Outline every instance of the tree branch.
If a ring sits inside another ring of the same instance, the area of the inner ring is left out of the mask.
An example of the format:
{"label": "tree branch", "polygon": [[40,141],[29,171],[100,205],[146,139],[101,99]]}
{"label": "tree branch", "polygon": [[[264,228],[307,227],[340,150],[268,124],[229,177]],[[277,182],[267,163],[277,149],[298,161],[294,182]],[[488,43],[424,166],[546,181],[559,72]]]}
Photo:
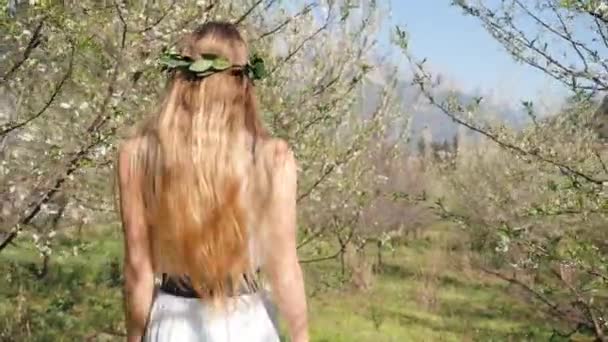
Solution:
{"label": "tree branch", "polygon": [[48,108],[49,108],[61,91],[64,85],[71,76],[73,69],[73,64],[75,52],[75,48],[72,43],[69,62],[67,71],[61,79],[56,85],[50,97],[39,111],[21,122],[12,124],[7,124],[0,128],[0,137],[5,136],[13,131],[25,126],[45,113]]}
{"label": "tree branch", "polygon": [[571,315],[570,312],[562,310],[557,304],[552,302],[540,292],[536,290],[519,280],[512,277],[507,276],[499,272],[488,269],[484,267],[480,266],[479,268],[484,272],[515,285],[521,288],[547,306],[551,311],[569,321],[573,323],[580,324],[585,324],[587,323],[583,318],[576,316]]}
{"label": "tree branch", "polygon": [[175,5],[176,4],[176,0],[172,0],[171,4],[167,7],[163,14],[152,23],[142,29],[139,30],[135,33],[140,33],[138,34],[144,33],[152,29],[161,23],[167,16]]}
{"label": "tree branch", "polygon": [[601,326],[601,324],[598,319],[594,312],[593,308],[574,287],[559,274],[554,270],[550,270],[564,285],[576,298],[577,302],[583,306],[587,312],[590,321],[592,326],[590,328],[594,329],[596,337],[602,342],[606,342],[608,340],[604,334],[604,330]]}
{"label": "tree branch", "polygon": [[594,149],[593,152],[594,156],[598,159],[599,162],[602,167],[603,171],[607,174],[608,174],[608,166],[605,162],[600,154],[597,149]]}
{"label": "tree branch", "polygon": [[10,244],[11,244],[13,240],[17,237],[18,233],[18,229],[15,228],[5,235],[0,243],[0,251],[1,251],[5,248]]}
{"label": "tree branch", "polygon": [[317,238],[322,235],[325,231],[324,229],[320,229],[314,233],[299,243],[296,248],[299,249],[305,246],[316,239]]}
{"label": "tree branch", "polygon": [[514,0],[517,5],[529,16],[536,22],[550,32],[559,37],[571,45],[578,55],[585,67],[585,72],[588,72],[589,68],[586,59],[582,54],[581,49],[585,50],[586,54],[593,55],[595,53],[584,44],[580,42],[575,40],[567,26],[562,16],[559,12],[555,5],[551,4],[550,7],[559,21],[563,31],[563,34],[547,23],[535,14],[519,0]]}
{"label": "tree branch", "polygon": [[330,165],[312,185],[303,193],[297,198],[297,203],[309,196],[315,188],[317,188],[337,167],[342,165],[346,163],[351,160],[354,155],[356,148],[353,144],[347,151],[341,159],[337,160],[334,164]]}
{"label": "tree branch", "polygon": [[[499,42],[503,45],[512,56],[537,69],[574,90],[597,91],[608,90],[608,81],[591,72],[587,72],[588,67],[582,71],[565,65],[543,48],[537,47],[535,39],[530,40],[522,30],[516,27],[510,14],[506,14],[502,17],[485,6],[481,4],[475,7],[458,1],[457,5],[463,9],[466,13],[480,20],[488,32]],[[585,51],[601,65],[607,71],[608,65],[596,58],[597,54],[582,43],[576,41],[567,34],[563,34],[547,24],[535,15],[520,2],[516,1],[525,12],[529,16],[548,30],[569,42],[575,46],[575,52],[585,46]],[[526,50],[545,62],[544,67],[536,58],[525,55]],[[579,84],[579,78],[592,84]],[[583,56],[584,64],[589,63]],[[521,47],[516,46],[521,43]]]}
{"label": "tree branch", "polygon": [[303,8],[303,9],[294,15],[290,17],[278,25],[274,28],[268,31],[263,33],[258,37],[257,36],[256,40],[260,40],[264,38],[274,34],[282,29],[290,23],[300,17],[310,12],[311,10],[319,5],[318,3],[311,3],[307,5]]}
{"label": "tree branch", "polygon": [[332,13],[332,9],[330,5],[326,18],[323,25],[316,30],[310,35],[303,40],[296,48],[289,52],[289,54],[277,65],[269,73],[272,74],[278,70],[284,65],[300,51],[304,46],[308,42],[316,37],[320,33],[328,28]]}
{"label": "tree branch", "polygon": [[601,38],[604,45],[604,46],[608,48],[608,37],[606,33],[604,32],[604,28],[600,23],[598,19],[593,19],[597,29],[597,31]]}
{"label": "tree branch", "polygon": [[[118,72],[122,63],[122,53],[126,44],[126,35],[128,27],[120,9],[119,3],[115,0],[114,3],[120,20],[122,24],[122,31],[120,47],[113,70],[113,74],[108,85],[105,97],[100,108],[99,113],[87,130],[89,142],[81,147],[79,151],[72,155],[67,161],[65,165],[51,181],[46,184],[51,184],[37,196],[38,198],[29,204],[12,228],[10,233],[0,244],[0,252],[13,240],[15,239],[22,226],[29,224],[38,214],[41,210],[44,204],[48,203],[56,195],[60,192],[64,184],[74,172],[76,172],[81,166],[81,161],[87,157],[91,150],[104,141],[100,131],[108,118],[107,111],[118,77]],[[37,194],[40,192],[36,190],[32,194]]]}
{"label": "tree branch", "polygon": [[262,0],[258,0],[247,10],[236,20],[234,22],[235,25],[238,25],[242,23],[255,9],[258,6],[264,1]]}
{"label": "tree branch", "polygon": [[276,2],[278,0],[269,0],[267,4],[264,6],[264,10],[266,11],[270,9]]}
{"label": "tree branch", "polygon": [[319,262],[326,261],[334,259],[335,259],[344,251],[341,249],[339,250],[333,254],[328,256],[315,258],[311,259],[307,259],[301,260],[298,262],[301,264],[305,264]]}
{"label": "tree branch", "polygon": [[572,167],[551,159],[542,156],[539,151],[529,151],[505,141],[501,139],[496,135],[487,130],[465,121],[460,118],[442,103],[438,102],[425,85],[425,80],[430,78],[420,63],[414,61],[410,54],[406,55],[411,64],[416,65],[418,72],[414,69],[415,78],[414,83],[418,85],[421,91],[433,106],[439,109],[449,118],[454,122],[467,128],[488,138],[501,147],[521,155],[530,156],[544,163],[551,165],[583,179],[591,183],[598,185],[603,185],[608,179],[597,179],[594,177],[577,170]]}
{"label": "tree branch", "polygon": [[39,22],[34,31],[30,40],[27,45],[21,58],[17,61],[15,63],[9,70],[6,74],[2,76],[2,82],[6,81],[22,66],[24,62],[28,60],[33,50],[40,44],[41,40],[41,34],[43,26],[46,20],[47,16],[44,16]]}
{"label": "tree branch", "polygon": [[584,66],[584,72],[589,72],[589,66],[585,57],[581,51],[581,48],[585,49],[587,53],[591,52],[592,55],[594,53],[588,49],[587,49],[585,45],[579,42],[575,41],[562,16],[559,12],[555,7],[556,6],[551,6],[552,9],[559,21],[563,31],[564,31],[565,37],[561,37],[564,39],[572,46]]}
{"label": "tree branch", "polygon": [[95,118],[87,129],[88,134],[98,130],[106,122],[109,117],[106,109],[113,95],[116,83],[123,58],[123,54],[126,44],[126,35],[128,31],[128,27],[119,5],[116,0],[114,2],[117,13],[122,25],[122,31],[119,51],[112,72],[112,77],[109,83],[104,100],[102,104],[102,109],[97,117]]}
{"label": "tree branch", "polygon": [[[354,230],[351,230],[346,238],[346,240],[341,240],[339,234],[338,237],[340,243],[340,247],[335,253],[328,256],[320,257],[317,258],[300,260],[299,263],[301,264],[305,264],[326,261],[334,259],[335,259],[345,252],[346,251],[346,247],[350,241],[351,241],[354,236]],[[358,219],[358,217],[356,217],[352,220],[354,221]]]}
{"label": "tree branch", "polygon": [[602,15],[598,13],[590,11],[585,10],[584,12],[591,16],[595,19],[601,21],[604,25],[608,25],[608,19]]}

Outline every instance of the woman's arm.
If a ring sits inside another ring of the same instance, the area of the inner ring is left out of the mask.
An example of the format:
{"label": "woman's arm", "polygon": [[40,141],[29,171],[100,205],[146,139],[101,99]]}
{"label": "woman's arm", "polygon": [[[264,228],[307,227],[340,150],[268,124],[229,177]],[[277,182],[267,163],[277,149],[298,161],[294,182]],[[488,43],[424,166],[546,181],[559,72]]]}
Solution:
{"label": "woman's arm", "polygon": [[302,271],[298,260],[296,244],[296,213],[297,169],[296,162],[291,151],[286,143],[282,141],[272,141],[269,151],[271,155],[271,183],[272,193],[270,199],[268,220],[265,226],[266,230],[264,253],[265,257],[264,264],[266,273],[268,274],[273,295],[280,313],[287,322],[291,342],[309,342],[308,327],[307,306]]}
{"label": "woman's arm", "polygon": [[131,172],[130,156],[134,149],[134,142],[130,141],[122,145],[119,151],[118,166],[120,208],[124,237],[124,287],[126,322],[128,341],[141,341],[145,331],[153,296],[154,283],[149,241],[146,223],[144,217],[139,177],[136,173]]}

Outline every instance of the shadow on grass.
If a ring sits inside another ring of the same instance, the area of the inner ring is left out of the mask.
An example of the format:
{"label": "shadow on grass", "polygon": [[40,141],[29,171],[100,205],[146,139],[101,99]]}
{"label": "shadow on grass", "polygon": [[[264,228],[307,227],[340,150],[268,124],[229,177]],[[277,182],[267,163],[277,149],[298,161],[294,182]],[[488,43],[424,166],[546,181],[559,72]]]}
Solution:
{"label": "shadow on grass", "polygon": [[[427,319],[410,314],[390,309],[383,309],[380,314],[389,319],[395,320],[402,326],[423,327],[432,331],[453,334],[457,336],[465,336],[474,337],[474,340],[493,341],[501,340],[530,341],[546,338],[548,332],[538,326],[530,325],[525,328],[517,328],[507,325],[508,321],[504,321],[505,326],[500,326],[500,320],[506,316],[498,314],[494,315],[482,310],[462,310],[459,312],[450,312],[450,314],[439,314],[437,320]],[[479,323],[485,320],[495,320],[496,328],[483,326]]]}
{"label": "shadow on grass", "polygon": [[[443,286],[450,286],[458,288],[466,288],[472,290],[486,290],[490,289],[498,291],[502,289],[502,285],[498,283],[490,284],[479,281],[470,280],[466,280],[460,277],[454,275],[454,271],[450,272],[445,272],[438,277],[439,283]],[[385,263],[380,266],[376,267],[377,275],[383,277],[399,280],[415,279],[425,272],[424,271],[420,272],[413,270],[411,266],[401,265],[393,263]]]}
{"label": "shadow on grass", "polygon": [[122,274],[118,258],[110,258],[99,265],[91,266],[85,259],[76,263],[63,264],[52,260],[49,264],[47,273],[42,277],[37,274],[40,266],[36,263],[30,261],[0,260],[1,265],[0,270],[4,274],[11,273],[11,283],[6,283],[0,287],[4,293],[16,295],[18,291],[29,291],[33,294],[39,294],[52,293],[58,290],[71,290],[80,291],[86,283],[92,283],[98,286],[102,286],[110,288],[117,288],[121,286],[122,282]]}
{"label": "shadow on grass", "polygon": [[376,267],[376,271],[379,276],[391,278],[401,279],[405,279],[412,278],[416,276],[415,272],[409,268],[404,266],[390,263],[385,263]]}
{"label": "shadow on grass", "polygon": [[0,257],[0,273],[6,276],[0,283],[0,293],[6,294],[0,300],[0,341],[8,335],[11,341],[84,341],[90,336],[97,336],[102,331],[122,331],[122,312],[120,284],[122,280],[118,259],[111,257],[93,262],[87,257],[79,258],[75,257],[63,262],[57,259],[52,259],[47,272],[43,278],[37,275],[36,270],[39,266],[34,257],[22,258]]}
{"label": "shadow on grass", "polygon": [[[447,271],[437,276],[437,288],[438,304],[437,308],[429,312],[423,309],[418,310],[415,305],[410,309],[415,311],[402,310],[390,305],[379,305],[379,314],[387,320],[395,320],[400,326],[423,327],[431,331],[437,331],[460,336],[468,336],[474,340],[495,341],[527,341],[546,340],[550,328],[542,322],[546,319],[532,308],[528,308],[514,300],[506,293],[504,284],[497,282],[485,282],[481,279],[470,279],[452,271]],[[399,284],[401,289],[407,288],[416,289],[420,286],[424,286],[424,270],[415,271],[415,267],[407,264],[396,264],[389,261],[383,265],[378,281]],[[384,287],[381,291],[391,291],[377,294],[382,297],[392,297],[399,296],[399,292],[393,292],[399,287]],[[416,293],[405,294],[406,301],[415,301]],[[404,283],[408,283],[408,287],[403,287]]]}

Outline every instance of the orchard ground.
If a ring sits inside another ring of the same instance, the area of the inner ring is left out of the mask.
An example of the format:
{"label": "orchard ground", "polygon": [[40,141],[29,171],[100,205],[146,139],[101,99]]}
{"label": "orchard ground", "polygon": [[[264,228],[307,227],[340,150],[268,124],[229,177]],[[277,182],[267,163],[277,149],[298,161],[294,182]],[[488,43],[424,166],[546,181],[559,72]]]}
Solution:
{"label": "orchard ground", "polygon": [[[310,302],[310,324],[313,341],[523,341],[548,340],[552,332],[539,312],[531,312],[515,298],[515,289],[468,266],[466,255],[453,245],[454,234],[444,226],[437,225],[420,236],[406,240],[393,250],[384,252],[382,266],[371,279],[368,289],[356,289],[348,274],[343,276],[338,259],[304,265]],[[81,236],[73,234],[56,236],[54,250],[45,275],[40,276],[42,262],[31,242],[23,237],[0,254],[0,294],[0,341],[16,340],[33,341],[119,341],[124,326],[121,297],[121,262],[122,244],[118,228],[106,228]],[[374,262],[374,251],[369,250],[369,257],[362,260],[368,263]]]}

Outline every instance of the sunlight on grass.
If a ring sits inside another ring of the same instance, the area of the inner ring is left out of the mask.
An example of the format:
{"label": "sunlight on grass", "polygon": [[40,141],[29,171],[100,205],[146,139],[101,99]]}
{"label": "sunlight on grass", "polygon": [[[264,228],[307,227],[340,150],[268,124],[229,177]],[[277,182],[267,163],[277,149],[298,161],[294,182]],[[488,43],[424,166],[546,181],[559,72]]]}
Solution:
{"label": "sunlight on grass", "polygon": [[[518,341],[546,339],[547,333],[534,314],[521,307],[505,290],[504,285],[482,277],[471,279],[447,267],[429,279],[427,267],[433,263],[437,255],[431,253],[434,244],[425,240],[418,244],[414,242],[399,248],[393,256],[387,255],[382,273],[376,276],[372,288],[366,292],[357,291],[342,283],[338,263],[333,261],[305,266],[310,303],[311,335],[313,341],[464,341],[470,340],[493,341]],[[34,271],[41,261],[33,246],[23,239],[0,255],[0,266],[4,279],[0,283],[0,291],[8,295],[0,299],[0,315],[6,328],[0,333],[23,332],[23,324],[27,324],[34,340],[62,340],[68,330],[72,340],[123,330],[122,318],[120,258],[122,251],[120,232],[111,230],[89,234],[79,242],[77,238],[61,239],[44,280],[36,280]],[[437,300],[428,306],[420,298],[421,292]],[[316,291],[322,283],[332,285]]]}

